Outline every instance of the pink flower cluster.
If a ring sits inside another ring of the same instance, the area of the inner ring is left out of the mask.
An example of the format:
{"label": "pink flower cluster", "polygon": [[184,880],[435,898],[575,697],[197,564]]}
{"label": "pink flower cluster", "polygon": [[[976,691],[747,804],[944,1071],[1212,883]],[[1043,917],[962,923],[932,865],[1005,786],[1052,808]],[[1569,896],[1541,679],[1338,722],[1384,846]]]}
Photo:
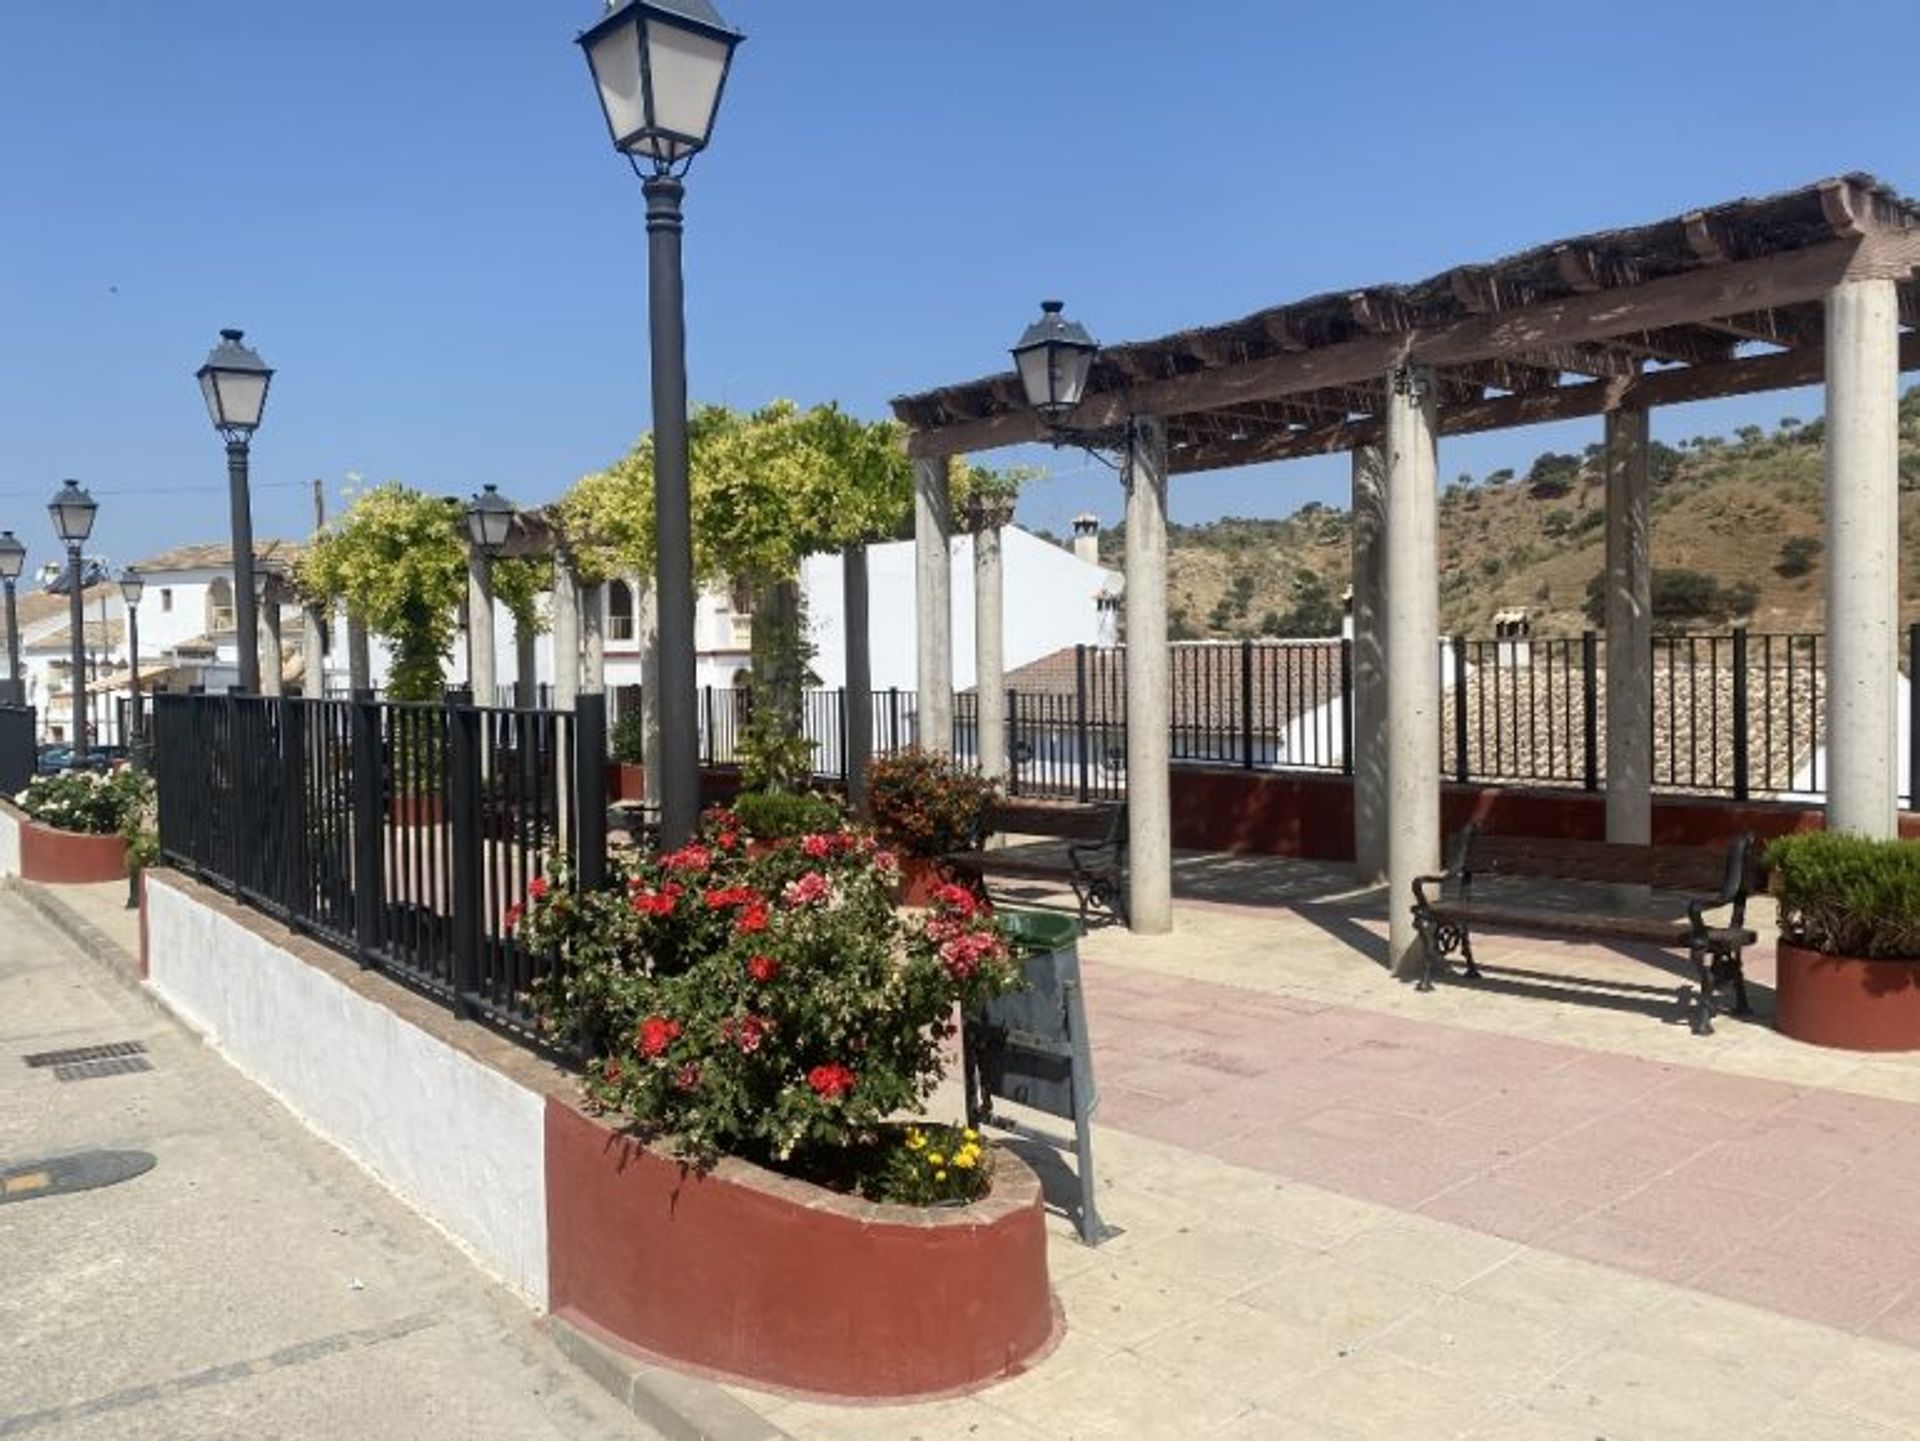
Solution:
{"label": "pink flower cluster", "polygon": [[827,877],[820,872],[812,871],[789,883],[783,891],[783,898],[786,905],[791,908],[820,903],[830,898],[832,889]]}

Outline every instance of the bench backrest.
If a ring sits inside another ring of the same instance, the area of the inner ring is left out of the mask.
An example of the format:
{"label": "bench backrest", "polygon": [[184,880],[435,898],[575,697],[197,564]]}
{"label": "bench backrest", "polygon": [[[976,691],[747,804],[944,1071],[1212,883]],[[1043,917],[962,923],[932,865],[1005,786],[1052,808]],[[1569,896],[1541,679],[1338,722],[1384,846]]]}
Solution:
{"label": "bench backrest", "polygon": [[993,833],[1038,835],[1078,841],[1105,842],[1116,839],[1124,840],[1126,833],[1126,808],[1124,803],[1095,803],[1086,805],[1002,798],[993,804],[986,827]]}
{"label": "bench backrest", "polygon": [[1462,834],[1464,870],[1474,875],[1508,875],[1595,882],[1645,885],[1658,889],[1717,894],[1729,879],[1745,871],[1749,837],[1739,836],[1729,849],[1687,846],[1647,846],[1580,839],[1549,839],[1488,836],[1471,827]]}

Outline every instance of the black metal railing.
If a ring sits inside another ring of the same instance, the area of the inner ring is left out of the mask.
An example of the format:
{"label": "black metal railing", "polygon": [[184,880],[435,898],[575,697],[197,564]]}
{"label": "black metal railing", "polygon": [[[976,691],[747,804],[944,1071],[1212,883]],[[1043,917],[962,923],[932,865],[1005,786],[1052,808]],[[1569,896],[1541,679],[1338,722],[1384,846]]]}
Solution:
{"label": "black metal railing", "polygon": [[428,704],[222,696],[154,696],[153,770],[159,794],[160,844],[164,858],[258,908],[451,1004],[457,1010],[527,1033],[532,1025],[528,990],[548,961],[516,940],[508,913],[560,854],[571,857],[582,884],[598,884],[605,865],[604,699],[583,695],[575,712],[482,708],[458,702]]}
{"label": "black metal railing", "polygon": [[[1651,649],[1652,713],[1650,775],[1660,791],[1733,796],[1802,796],[1821,792],[1826,720],[1823,637],[1812,633],[1752,633],[1739,627],[1730,633],[1657,635]],[[1448,780],[1598,789],[1604,782],[1606,745],[1605,656],[1598,632],[1563,638],[1454,639],[1440,643],[1435,658],[1443,682],[1437,742]],[[1170,753],[1175,764],[1331,772],[1351,771],[1353,655],[1350,641],[1178,642],[1169,649]],[[1124,792],[1126,743],[1124,649],[1082,647],[1042,685],[1010,685],[1007,697],[1008,788],[1017,794],[1096,798]],[[750,703],[745,692],[709,689],[701,693],[702,759],[711,766],[733,765]],[[842,780],[845,767],[845,699],[839,691],[809,691],[803,714],[821,780]],[[914,694],[896,690],[874,693],[873,753],[886,755],[919,741]],[[971,691],[955,696],[954,728],[944,748],[966,762],[978,758],[977,696]],[[1907,735],[1911,774],[1920,773],[1920,722]],[[1920,675],[1920,625],[1909,634],[1910,669]]]}
{"label": "black metal railing", "polygon": [[37,772],[38,756],[38,740],[36,708],[25,705],[0,704],[0,791],[10,796],[15,795],[29,784]]}

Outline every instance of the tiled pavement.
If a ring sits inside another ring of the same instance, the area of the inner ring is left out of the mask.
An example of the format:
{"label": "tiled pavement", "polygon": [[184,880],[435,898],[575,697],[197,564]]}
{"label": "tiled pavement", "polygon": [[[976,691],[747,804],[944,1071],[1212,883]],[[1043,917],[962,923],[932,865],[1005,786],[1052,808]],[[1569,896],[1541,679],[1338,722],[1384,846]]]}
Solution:
{"label": "tiled pavement", "polygon": [[1056,1218],[1052,1264],[1069,1331],[1058,1352],[1026,1374],[964,1398],[908,1407],[846,1408],[739,1391],[798,1438],[1228,1437],[1831,1438],[1920,1436],[1920,1057],[1864,1058],[1785,1042],[1766,1026],[1769,937],[1749,960],[1760,1014],[1697,1039],[1684,1027],[1684,974],[1601,948],[1491,939],[1478,949],[1489,983],[1417,994],[1370,960],[1380,927],[1378,894],[1344,896],[1337,871],[1295,866],[1236,875],[1281,909],[1184,902],[1170,938],[1100,931],[1082,943],[1101,1096],[1097,1139],[1102,1211],[1124,1234],[1091,1252]]}
{"label": "tiled pavement", "polygon": [[[954,1401],[858,1409],[735,1391],[801,1441],[1001,1441],[1005,1438],[1534,1438],[1539,1441],[1771,1438],[1818,1441],[1920,1437],[1920,1056],[1864,1057],[1798,1046],[1768,1027],[1771,936],[1748,955],[1759,1014],[1697,1039],[1684,1026],[1684,973],[1598,948],[1491,939],[1476,947],[1489,981],[1418,994],[1379,969],[1380,900],[1330,868],[1185,858],[1175,934],[1151,939],[1103,929],[1082,943],[1102,1099],[1097,1136],[1102,1213],[1123,1232],[1098,1250],[1081,1248],[1064,1219],[1051,1220],[1052,1269],[1069,1328],[1058,1351],[1028,1373]],[[133,929],[105,889],[80,899],[101,929]],[[1260,909],[1222,903],[1236,894],[1260,897]]]}

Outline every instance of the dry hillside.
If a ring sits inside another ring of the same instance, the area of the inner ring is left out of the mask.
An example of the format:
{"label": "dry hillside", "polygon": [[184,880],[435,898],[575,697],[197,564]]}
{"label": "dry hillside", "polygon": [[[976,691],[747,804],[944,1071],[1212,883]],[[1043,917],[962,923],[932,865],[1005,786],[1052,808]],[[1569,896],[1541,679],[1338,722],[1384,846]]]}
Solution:
{"label": "dry hillside", "polygon": [[[1743,614],[1760,631],[1821,629],[1825,569],[1822,510],[1824,427],[1788,418],[1771,431],[1746,426],[1734,437],[1699,437],[1673,447],[1655,444],[1653,534],[1657,613],[1667,629],[1720,628]],[[1570,635],[1583,629],[1588,585],[1602,568],[1604,492],[1598,445],[1581,456],[1544,454],[1526,471],[1460,477],[1443,489],[1440,506],[1442,628],[1475,636],[1490,635],[1495,612],[1513,607],[1528,610],[1535,635]],[[1343,510],[1311,504],[1284,520],[1223,519],[1202,525],[1173,527],[1170,539],[1170,601],[1175,638],[1326,634],[1338,628],[1340,598],[1349,579],[1350,516]],[[1920,387],[1901,401],[1902,619],[1920,621]],[[1121,537],[1108,536],[1109,560],[1120,563]]]}

